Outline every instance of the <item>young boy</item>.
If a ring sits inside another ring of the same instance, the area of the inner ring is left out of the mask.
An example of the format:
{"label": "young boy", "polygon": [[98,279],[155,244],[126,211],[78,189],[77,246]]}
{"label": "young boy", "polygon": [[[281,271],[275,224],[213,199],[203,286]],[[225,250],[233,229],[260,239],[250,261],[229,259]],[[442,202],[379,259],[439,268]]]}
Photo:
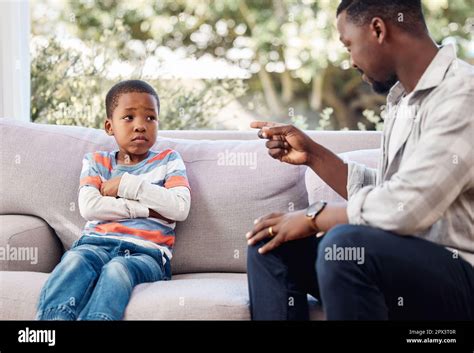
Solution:
{"label": "young boy", "polygon": [[171,279],[170,263],[175,236],[175,221],[186,220],[190,206],[190,193],[184,164],[179,154],[169,148],[159,153],[150,149],[156,141],[160,103],[155,90],[145,82],[137,80],[122,81],[111,88],[106,97],[106,113],[105,130],[108,135],[113,135],[120,149],[110,152],[87,153],[84,158],[79,190],[79,207],[81,215],[87,220],[82,236],[63,257],[48,279],[41,292],[36,319],[41,320],[122,320],[133,288],[140,283]]}

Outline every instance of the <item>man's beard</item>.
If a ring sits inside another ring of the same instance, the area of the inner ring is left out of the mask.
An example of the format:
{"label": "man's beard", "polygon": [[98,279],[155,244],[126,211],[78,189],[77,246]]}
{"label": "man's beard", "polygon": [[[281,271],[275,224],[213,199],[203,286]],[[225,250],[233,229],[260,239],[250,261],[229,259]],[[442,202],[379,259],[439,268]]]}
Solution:
{"label": "man's beard", "polygon": [[[387,94],[394,85],[399,81],[397,76],[398,75],[394,74],[388,78],[386,81],[380,82],[382,81],[375,81],[369,78],[366,79],[371,82],[366,82],[369,83],[372,87],[372,88],[376,93],[381,94]],[[364,75],[364,73],[361,69],[357,68],[357,69],[361,75]]]}
{"label": "man's beard", "polygon": [[398,77],[394,74],[387,80],[382,82],[378,81],[374,81],[370,84],[372,84],[372,88],[376,93],[381,94],[387,94],[390,90],[398,81]]}

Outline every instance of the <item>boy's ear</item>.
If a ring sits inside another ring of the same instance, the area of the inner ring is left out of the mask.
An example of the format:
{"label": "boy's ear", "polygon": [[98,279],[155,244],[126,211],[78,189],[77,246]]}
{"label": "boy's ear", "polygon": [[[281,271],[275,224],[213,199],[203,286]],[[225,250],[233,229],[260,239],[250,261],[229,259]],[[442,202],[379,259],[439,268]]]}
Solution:
{"label": "boy's ear", "polygon": [[106,118],[104,124],[104,129],[109,136],[113,136],[114,135],[112,126],[111,122],[109,118]]}

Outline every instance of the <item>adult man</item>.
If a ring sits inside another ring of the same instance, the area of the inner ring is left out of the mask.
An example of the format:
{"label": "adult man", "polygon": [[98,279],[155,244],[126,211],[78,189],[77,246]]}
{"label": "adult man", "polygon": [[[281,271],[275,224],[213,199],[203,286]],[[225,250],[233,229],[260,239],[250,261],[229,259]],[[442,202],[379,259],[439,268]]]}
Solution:
{"label": "adult man", "polygon": [[[337,192],[348,200],[347,205],[318,203],[302,211],[284,214],[270,214],[255,221],[255,226],[246,236],[249,242],[248,265],[252,319],[308,319],[307,292],[321,299],[327,318],[340,320],[419,319],[474,319],[474,156],[473,137],[474,69],[456,58],[454,46],[438,48],[429,35],[424,19],[420,0],[343,0],[337,10],[337,24],[341,40],[350,52],[353,65],[377,93],[389,92],[382,146],[382,157],[377,171],[355,163],[346,164],[334,154],[315,142],[295,127],[263,122],[252,123],[252,127],[261,129],[260,136],[268,139],[266,144],[272,157],[291,164],[306,164]],[[364,258],[360,261],[352,258],[330,258],[329,249],[363,249]],[[323,237],[317,238],[313,234],[330,230]]]}

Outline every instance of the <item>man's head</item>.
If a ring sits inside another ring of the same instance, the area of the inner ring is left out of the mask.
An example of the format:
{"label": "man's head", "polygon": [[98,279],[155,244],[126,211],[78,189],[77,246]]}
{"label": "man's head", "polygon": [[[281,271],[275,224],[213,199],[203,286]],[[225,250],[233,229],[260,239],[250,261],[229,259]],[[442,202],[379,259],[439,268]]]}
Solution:
{"label": "man's head", "polygon": [[398,80],[395,69],[395,57],[400,54],[401,48],[397,39],[403,37],[411,37],[415,38],[424,36],[427,32],[421,5],[421,0],[343,0],[337,10],[337,24],[341,40],[350,52],[353,66],[363,74],[363,78],[372,85],[373,89],[378,93],[387,93]]}
{"label": "man's head", "polygon": [[120,82],[112,87],[106,95],[106,111],[107,117],[105,123],[105,129],[108,134],[114,136],[122,151],[131,155],[143,155],[152,147],[156,140],[158,125],[158,120],[160,105],[159,97],[156,92],[148,83],[138,80],[128,80]]}

